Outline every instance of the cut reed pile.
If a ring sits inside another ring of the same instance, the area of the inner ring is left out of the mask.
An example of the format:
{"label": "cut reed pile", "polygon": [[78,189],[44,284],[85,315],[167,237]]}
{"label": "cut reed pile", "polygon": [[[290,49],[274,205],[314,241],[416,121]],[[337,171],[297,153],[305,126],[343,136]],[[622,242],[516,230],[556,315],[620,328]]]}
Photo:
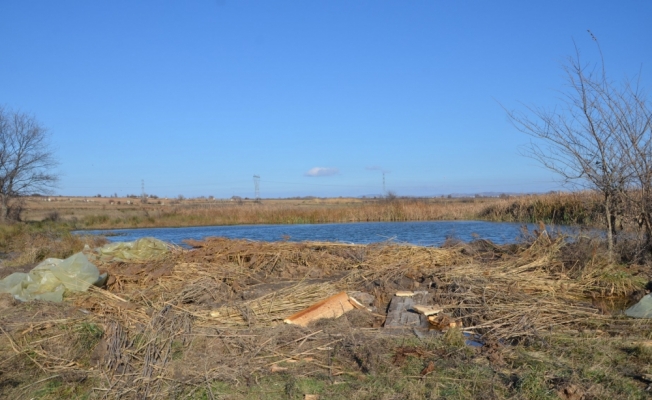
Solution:
{"label": "cut reed pile", "polygon": [[441,290],[437,290],[435,295],[444,307],[465,322],[466,330],[501,339],[527,339],[539,337],[543,332],[561,328],[582,329],[593,328],[613,319],[612,315],[606,315],[592,304],[591,298],[610,296],[626,296],[643,286],[646,280],[623,274],[620,280],[610,279],[617,268],[605,261],[594,260],[586,265],[565,265],[560,256],[566,243],[563,237],[551,239],[545,234],[538,237],[535,242],[513,254],[498,252],[499,260],[483,265],[472,264],[454,266],[438,276],[444,284]]}
{"label": "cut reed pile", "polygon": [[[623,273],[600,257],[569,263],[564,253],[568,245],[563,237],[551,238],[545,233],[522,245],[499,246],[483,241],[444,248],[435,248],[386,243],[365,246],[330,243],[255,242],[215,238],[191,243],[193,250],[176,249],[167,259],[146,263],[97,263],[115,278],[107,290],[96,289],[69,297],[64,305],[46,305],[50,313],[39,310],[43,303],[18,305],[1,320],[0,356],[32,364],[45,374],[57,376],[81,374],[95,380],[97,397],[124,398],[169,397],[206,387],[207,381],[246,382],[256,376],[279,370],[281,363],[301,363],[303,376],[358,374],[366,369],[359,352],[374,343],[382,348],[385,335],[380,327],[391,295],[398,290],[430,290],[434,302],[443,306],[446,312],[463,321],[466,330],[481,335],[485,340],[528,341],[558,330],[596,329],[608,325],[625,331],[634,327],[634,322],[606,314],[592,304],[591,297],[626,295],[644,285],[642,280]],[[282,319],[340,290],[363,290],[375,296],[376,313],[357,310],[336,321],[324,322],[305,328],[283,325]],[[67,345],[78,350],[60,350]],[[33,315],[24,318],[30,308]],[[62,334],[60,326],[69,327]]]}
{"label": "cut reed pile", "polygon": [[135,268],[119,264],[109,264],[105,266],[116,279],[109,292],[99,291],[77,297],[76,304],[88,306],[95,314],[126,317],[125,326],[143,325],[153,311],[168,307],[192,316],[195,325],[218,328],[270,326],[280,323],[284,318],[340,290],[363,290],[375,295],[378,310],[384,310],[394,290],[429,289],[437,302],[464,322],[467,330],[501,339],[530,337],[556,326],[589,326],[611,317],[592,305],[592,297],[625,296],[642,287],[644,280],[632,276],[598,257],[582,264],[567,265],[562,256],[566,243],[564,236],[552,239],[545,232],[526,246],[486,246],[486,242],[447,248],[432,248],[387,243],[365,246],[324,243],[267,243],[221,239],[193,242],[194,250],[177,252],[172,259]]}

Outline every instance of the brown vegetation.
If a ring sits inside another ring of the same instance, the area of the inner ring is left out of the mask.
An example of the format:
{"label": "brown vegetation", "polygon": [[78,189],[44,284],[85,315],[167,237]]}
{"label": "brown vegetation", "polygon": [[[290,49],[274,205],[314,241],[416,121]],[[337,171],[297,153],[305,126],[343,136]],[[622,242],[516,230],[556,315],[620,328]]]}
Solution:
{"label": "brown vegetation", "polygon": [[552,194],[541,195],[521,196],[488,204],[478,215],[479,218],[496,221],[523,222],[537,223],[541,221],[550,224],[592,226],[602,226],[603,214],[599,195],[586,191],[584,192],[563,192]]}
{"label": "brown vegetation", "polygon": [[451,198],[341,199],[282,200],[245,201],[241,202],[197,200],[176,201],[172,204],[127,204],[125,200],[117,200],[102,198],[90,201],[74,198],[56,198],[52,202],[30,200],[23,218],[29,221],[51,220],[66,224],[74,229],[97,229],[147,227],[218,225],[258,224],[330,223],[337,222],[406,221],[461,220],[479,219],[494,221],[527,222],[538,222],[595,226],[601,223],[601,212],[599,199],[587,192],[526,196],[504,196],[500,198]]}
{"label": "brown vegetation", "polygon": [[[145,263],[96,262],[113,277],[107,289],[69,295],[63,304],[8,302],[0,314],[0,392],[1,396],[120,398],[189,397],[198,398],[298,398],[315,392],[326,397],[368,398],[483,397],[548,398],[559,392],[579,391],[593,397],[642,396],[647,385],[636,378],[648,374],[650,355],[642,343],[652,329],[648,321],[634,321],[610,314],[608,300],[640,290],[648,279],[644,269],[624,269],[609,263],[603,242],[586,239],[571,245],[560,238],[551,238],[542,230],[525,243],[500,246],[484,241],[433,248],[382,243],[366,246],[325,243],[268,243],[220,239],[192,242],[193,250],[178,250],[164,260]],[[381,328],[389,300],[395,291],[426,289],[432,302],[441,305],[484,345],[468,348],[460,330],[418,338],[411,331],[389,335]],[[363,291],[374,295],[376,311],[353,310],[338,319],[317,321],[305,327],[283,325],[284,318],[342,289]],[[599,365],[609,358],[609,367]]]}
{"label": "brown vegetation", "polygon": [[108,242],[105,238],[97,236],[75,235],[64,229],[53,225],[47,225],[39,227],[34,227],[24,224],[14,224],[10,225],[0,225],[0,253],[3,257],[0,261],[0,279],[17,270],[29,270],[37,263],[48,257],[61,258],[66,258],[73,254],[82,250],[86,244],[94,248]]}

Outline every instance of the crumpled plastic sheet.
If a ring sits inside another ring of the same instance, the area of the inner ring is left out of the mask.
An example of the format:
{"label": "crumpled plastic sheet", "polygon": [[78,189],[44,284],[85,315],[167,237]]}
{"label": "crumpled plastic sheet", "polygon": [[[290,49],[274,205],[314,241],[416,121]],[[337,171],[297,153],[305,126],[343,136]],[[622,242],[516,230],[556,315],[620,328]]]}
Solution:
{"label": "crumpled plastic sheet", "polygon": [[[40,300],[59,302],[63,301],[63,294],[66,289],[72,291],[87,291],[92,284],[100,284],[106,281],[106,275],[100,276],[99,271],[95,265],[91,263],[83,253],[77,253],[64,260],[53,258],[49,258],[41,262],[28,273],[17,272],[10,275],[0,281],[0,293],[9,293],[21,301]],[[160,258],[170,251],[169,244],[154,238],[144,238],[131,242],[117,242],[95,249],[101,260],[128,261],[146,261]]]}
{"label": "crumpled plastic sheet", "polygon": [[62,302],[64,290],[79,291],[86,291],[93,284],[98,281],[100,274],[96,266],[88,261],[87,257],[82,253],[77,253],[64,260],[53,258],[45,259],[28,273],[13,273],[0,281],[0,293],[10,293],[17,299],[21,301],[42,300],[57,302]]}
{"label": "crumpled plastic sheet", "polygon": [[101,260],[128,261],[146,261],[160,258],[170,251],[169,245],[165,242],[151,237],[148,237],[129,242],[117,242],[108,244],[96,250]]}
{"label": "crumpled plastic sheet", "polygon": [[648,295],[644,296],[640,301],[626,310],[625,313],[628,316],[636,318],[652,318],[652,297],[649,293]]}

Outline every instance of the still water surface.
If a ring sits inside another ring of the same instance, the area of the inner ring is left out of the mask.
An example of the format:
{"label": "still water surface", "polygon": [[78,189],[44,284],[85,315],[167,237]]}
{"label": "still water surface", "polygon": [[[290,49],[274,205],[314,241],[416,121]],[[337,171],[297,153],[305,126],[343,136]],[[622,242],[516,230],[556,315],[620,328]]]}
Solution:
{"label": "still water surface", "polygon": [[105,234],[110,241],[130,241],[145,237],[154,237],[164,241],[182,245],[185,239],[202,239],[208,237],[222,237],[254,240],[259,241],[326,241],[365,244],[391,240],[395,242],[427,246],[439,246],[450,236],[467,242],[478,238],[490,240],[498,244],[517,241],[525,224],[530,231],[537,228],[535,224],[503,223],[476,221],[428,221],[426,222],[386,222],[280,225],[252,225],[167,228],[150,228],[107,230],[81,231],[76,233]]}

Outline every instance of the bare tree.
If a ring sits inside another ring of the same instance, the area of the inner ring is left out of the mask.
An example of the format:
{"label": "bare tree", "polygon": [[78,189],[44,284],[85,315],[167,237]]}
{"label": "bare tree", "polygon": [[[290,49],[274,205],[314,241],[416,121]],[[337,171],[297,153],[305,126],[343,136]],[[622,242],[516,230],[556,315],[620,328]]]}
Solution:
{"label": "bare tree", "polygon": [[631,187],[625,192],[628,202],[633,205],[638,218],[639,226],[645,230],[645,246],[646,250],[652,250],[652,118],[652,108],[648,102],[645,93],[641,88],[638,81],[625,82],[620,91],[610,92],[604,95],[614,99],[610,104],[613,108],[611,124],[614,130],[621,132],[620,140],[624,160],[631,169]]}
{"label": "bare tree", "polygon": [[49,193],[55,186],[58,180],[58,175],[52,171],[57,164],[48,141],[48,132],[33,116],[20,112],[0,107],[0,222],[5,222],[11,219],[18,219],[20,206],[20,197],[35,193]]}
{"label": "bare tree", "polygon": [[398,198],[398,196],[396,192],[391,190],[389,190],[384,197],[384,200],[387,202],[395,202]]}
{"label": "bare tree", "polygon": [[524,148],[524,154],[537,160],[544,166],[560,175],[564,182],[594,190],[601,193],[609,250],[613,251],[615,237],[625,193],[630,187],[634,172],[627,156],[628,148],[623,140],[626,121],[631,120],[630,113],[637,100],[632,96],[631,86],[617,84],[607,79],[603,61],[596,67],[588,67],[582,64],[579,51],[576,47],[576,56],[568,58],[563,67],[566,77],[566,89],[561,92],[560,104],[554,109],[526,106],[526,112],[507,111],[510,120],[517,129],[537,139]]}

